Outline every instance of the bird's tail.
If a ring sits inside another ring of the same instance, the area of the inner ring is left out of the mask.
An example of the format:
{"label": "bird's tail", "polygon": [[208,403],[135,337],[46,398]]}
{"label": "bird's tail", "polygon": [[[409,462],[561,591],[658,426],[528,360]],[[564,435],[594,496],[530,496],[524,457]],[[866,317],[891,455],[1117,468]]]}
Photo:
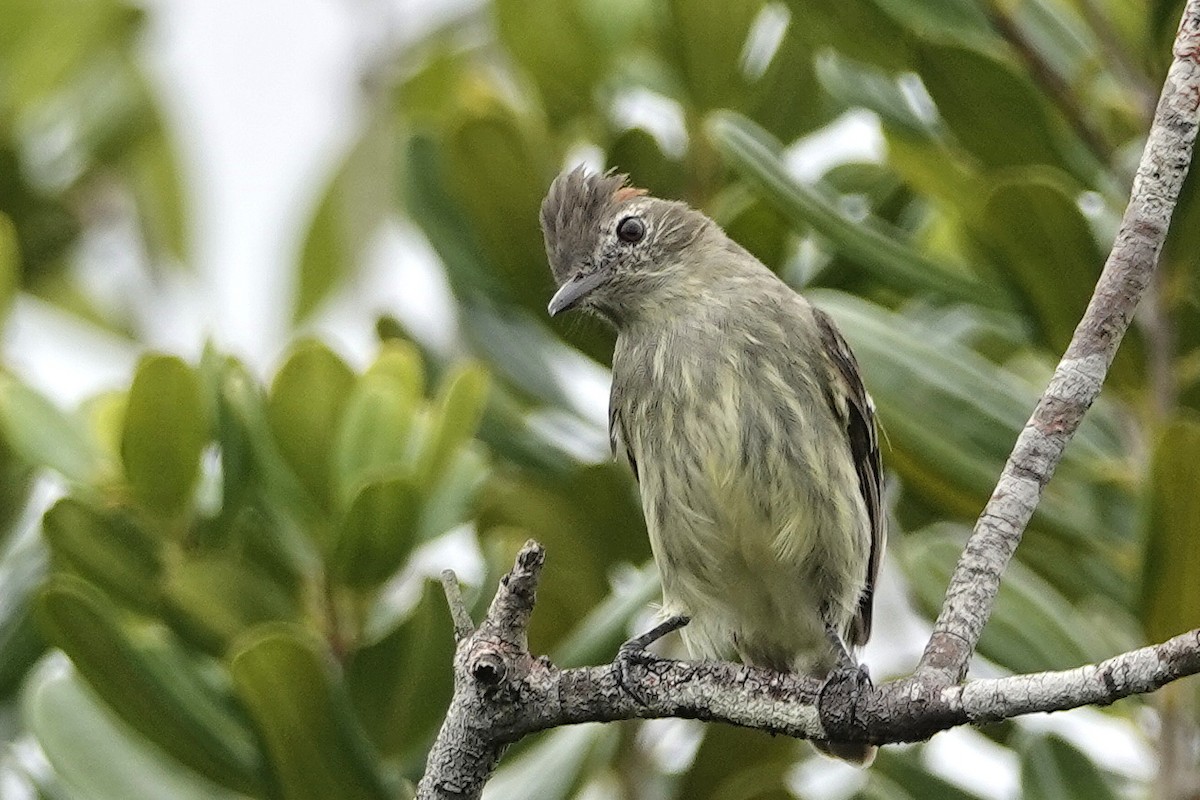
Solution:
{"label": "bird's tail", "polygon": [[875,745],[863,743],[819,741],[815,740],[811,742],[818,751],[828,756],[842,760],[856,766],[864,768],[869,767],[875,759],[878,749]]}

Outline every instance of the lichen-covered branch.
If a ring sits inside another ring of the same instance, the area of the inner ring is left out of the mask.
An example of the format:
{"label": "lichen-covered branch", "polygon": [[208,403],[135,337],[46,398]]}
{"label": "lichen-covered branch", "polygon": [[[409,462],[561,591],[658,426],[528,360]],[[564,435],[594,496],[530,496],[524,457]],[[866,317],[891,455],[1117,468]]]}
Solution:
{"label": "lichen-covered branch", "polygon": [[564,670],[514,644],[523,637],[544,552],[534,541],[523,548],[479,629],[459,642],[455,663],[455,696],[417,792],[419,800],[464,800],[478,797],[507,745],[528,734],[562,725],[644,718],[680,717],[722,722],[801,738],[884,743],[919,741],[950,727],[996,721],[1030,713],[1064,710],[1084,705],[1110,703],[1130,695],[1150,692],[1179,677],[1200,673],[1200,629],[1158,645],[1129,652],[1103,662],[1066,671],[1040,673],[945,686],[918,675],[848,695],[832,693],[817,679],[725,662],[651,659]]}
{"label": "lichen-covered branch", "polygon": [[990,499],[979,518],[952,577],[941,613],[917,671],[954,684],[963,678],[981,632],[990,615],[1002,575],[1066,447],[1097,395],[1140,298],[1150,283],[1191,158],[1200,116],[1200,0],[1190,0],[1186,6],[1174,47],[1174,59],[1167,76],[1121,226],[1085,314],[1036,409],[1022,431]]}
{"label": "lichen-covered branch", "polygon": [[1200,0],[1188,0],[1169,71],[1122,226],[1091,301],[1047,389],[1021,435],[951,580],[943,609],[917,671],[910,677],[876,687],[847,685],[727,663],[620,657],[612,664],[563,671],[528,652],[526,633],[545,552],[534,542],[527,543],[501,584],[486,617],[475,629],[451,575],[444,578],[457,640],[454,697],[418,788],[419,800],[471,800],[478,798],[507,746],[532,732],[567,724],[637,718],[682,717],[725,722],[805,738],[882,743],[921,740],[950,727],[1107,702],[1152,691],[1180,677],[1200,673],[1200,629],[1096,664],[1066,671],[960,683],[993,605],[1001,576],[1070,438],[1097,395],[1136,305],[1151,279],[1190,160],[1200,114]]}

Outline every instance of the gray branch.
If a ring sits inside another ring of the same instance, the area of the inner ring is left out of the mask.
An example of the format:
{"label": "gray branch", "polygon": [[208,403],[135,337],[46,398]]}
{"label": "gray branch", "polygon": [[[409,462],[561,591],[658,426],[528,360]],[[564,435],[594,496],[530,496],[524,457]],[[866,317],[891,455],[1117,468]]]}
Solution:
{"label": "gray branch", "polygon": [[1138,301],[1150,282],[1191,157],[1200,111],[1200,0],[1188,0],[1174,48],[1174,56],[1120,230],[1089,305],[1049,385],[1022,433],[955,571],[931,639],[913,676],[876,687],[827,682],[729,663],[620,658],[608,665],[562,670],[528,652],[526,633],[545,554],[539,544],[528,542],[502,582],[484,620],[474,628],[452,575],[443,576],[457,640],[454,696],[417,791],[419,800],[470,800],[478,798],[508,745],[530,733],[566,724],[641,718],[680,717],[716,721],[804,738],[881,744],[921,740],[953,726],[997,721],[1024,714],[1110,703],[1200,672],[1200,629],[1096,664],[1070,670],[960,683],[994,602],[1001,577],[1070,438],[1097,395]]}
{"label": "gray branch", "polygon": [[1174,59],[1167,76],[1119,231],[1089,304],[1049,384],[1016,443],[990,499],[979,518],[952,577],[935,628],[917,671],[951,684],[962,680],[995,600],[1002,575],[1066,447],[1097,396],[1139,300],[1150,283],[1191,158],[1200,107],[1200,0],[1188,1],[1174,46]]}
{"label": "gray branch", "polygon": [[[951,727],[997,721],[1024,714],[1064,710],[1085,705],[1108,704],[1131,695],[1150,692],[1174,680],[1200,672],[1200,629],[1096,664],[1070,670],[975,681],[964,685],[943,685],[919,675],[851,692],[809,677],[724,662],[650,658],[565,670],[529,653],[523,641],[545,552],[531,541],[521,550],[514,568],[502,582],[489,613],[477,631],[459,642],[454,662],[455,693],[447,718],[430,754],[427,771],[418,788],[418,800],[466,800],[479,797],[506,746],[531,733],[569,724],[672,717],[721,722],[800,738],[887,743],[919,741]],[[456,590],[447,594],[452,603],[459,602]]]}

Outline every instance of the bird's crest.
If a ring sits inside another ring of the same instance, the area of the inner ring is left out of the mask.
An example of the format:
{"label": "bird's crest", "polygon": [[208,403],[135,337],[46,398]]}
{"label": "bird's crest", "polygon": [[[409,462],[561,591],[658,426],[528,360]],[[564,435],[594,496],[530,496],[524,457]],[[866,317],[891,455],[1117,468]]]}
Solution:
{"label": "bird's crest", "polygon": [[604,173],[590,173],[581,165],[558,176],[552,184],[542,204],[540,218],[551,268],[557,283],[562,284],[592,251],[598,222],[612,207],[646,194],[645,190],[629,185],[627,175],[610,170]]}

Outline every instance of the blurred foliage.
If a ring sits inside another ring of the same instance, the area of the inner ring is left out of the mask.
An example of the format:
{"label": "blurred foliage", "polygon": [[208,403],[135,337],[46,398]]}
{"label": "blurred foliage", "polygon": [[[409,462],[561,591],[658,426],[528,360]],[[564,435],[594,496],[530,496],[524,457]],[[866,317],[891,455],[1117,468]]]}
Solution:
{"label": "blurred foliage", "polygon": [[[563,381],[574,358],[606,364],[614,337],[593,320],[546,320],[551,285],[536,219],[540,199],[556,171],[586,152],[655,192],[702,207],[757,256],[834,315],[860,357],[884,427],[892,532],[889,552],[920,615],[934,615],[961,545],[1087,300],[1114,232],[1169,51],[1182,0],[726,0],[493,0],[371,61],[362,78],[367,114],[308,219],[296,264],[295,320],[306,320],[354,277],[382,224],[400,217],[416,225],[439,257],[456,303],[457,359],[427,349],[392,318],[381,318],[378,357],[360,370],[318,341],[299,340],[265,385],[236,359],[210,349],[197,364],[164,353],[145,356],[127,387],[66,411],[9,373],[0,374],[0,688],[6,739],[0,786],[53,798],[399,797],[416,778],[450,696],[451,623],[423,546],[475,542],[482,575],[472,600],[480,608],[520,542],[532,534],[548,545],[550,562],[534,622],[533,647],[567,664],[602,661],[640,623],[657,589],[631,478],[574,441],[604,438]],[[1153,293],[1122,349],[1105,392],[1067,452],[1009,572],[979,654],[998,670],[1063,669],[1195,627],[1200,617],[1195,487],[1200,456],[1200,177],[1189,178]],[[181,171],[136,50],[148,12],[114,0],[0,0],[0,309],[28,291],[122,331],[130,324],[89,296],[72,269],[85,237],[125,213],[151,266],[189,260]],[[808,748],[752,732],[697,725],[664,744],[642,722],[554,731],[514,746],[488,797],[728,800],[795,796]],[[1150,788],[1118,779],[1069,741],[1012,724],[988,731],[1018,764],[1025,797],[1149,796]],[[975,798],[931,769],[918,748],[888,748],[854,790],[862,798]],[[847,111],[875,121],[884,147],[878,158],[843,157],[813,180],[796,178],[813,137],[841,138]],[[60,489],[50,508],[26,502],[41,475]],[[1154,699],[1128,701],[1107,712],[1133,720]],[[35,743],[45,761],[21,756]]]}

